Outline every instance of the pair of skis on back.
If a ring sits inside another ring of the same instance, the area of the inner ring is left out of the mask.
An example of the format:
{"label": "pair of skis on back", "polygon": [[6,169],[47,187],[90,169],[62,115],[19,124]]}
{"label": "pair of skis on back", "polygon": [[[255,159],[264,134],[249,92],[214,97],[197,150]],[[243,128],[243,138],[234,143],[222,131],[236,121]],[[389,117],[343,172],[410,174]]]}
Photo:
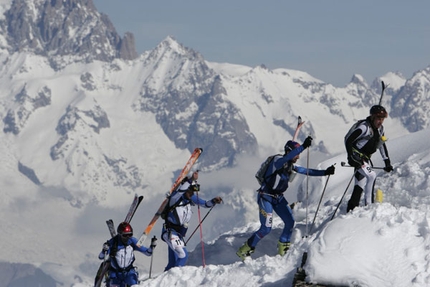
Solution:
{"label": "pair of skis on back", "polygon": [[[101,284],[104,278],[107,277],[107,273],[110,267],[110,261],[107,257],[107,253],[106,255],[105,253],[104,260],[100,266],[98,271],[96,275],[95,282],[94,286],[97,287],[101,286]],[[130,223],[138,207],[143,199],[143,196],[139,196],[135,194],[133,201],[126,216],[124,220],[124,222]],[[106,221],[111,237],[115,237],[116,236],[116,232],[113,220],[111,219],[110,219]],[[107,278],[105,279],[108,280]]]}

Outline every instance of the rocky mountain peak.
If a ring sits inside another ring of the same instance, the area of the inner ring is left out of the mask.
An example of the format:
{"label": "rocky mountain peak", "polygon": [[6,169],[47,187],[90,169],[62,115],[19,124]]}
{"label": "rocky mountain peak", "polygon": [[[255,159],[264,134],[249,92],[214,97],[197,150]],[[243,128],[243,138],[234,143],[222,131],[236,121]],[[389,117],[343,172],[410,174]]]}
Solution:
{"label": "rocky mountain peak", "polygon": [[98,12],[95,7],[92,0],[14,0],[11,4],[9,9],[5,12],[5,16],[0,22],[0,28],[6,37],[9,53],[20,51],[30,51],[43,56],[48,56],[52,59],[58,56],[63,57],[72,55],[76,58],[88,61],[94,60],[109,61],[115,58],[132,59],[137,57],[133,35],[127,32],[122,39],[107,16]]}

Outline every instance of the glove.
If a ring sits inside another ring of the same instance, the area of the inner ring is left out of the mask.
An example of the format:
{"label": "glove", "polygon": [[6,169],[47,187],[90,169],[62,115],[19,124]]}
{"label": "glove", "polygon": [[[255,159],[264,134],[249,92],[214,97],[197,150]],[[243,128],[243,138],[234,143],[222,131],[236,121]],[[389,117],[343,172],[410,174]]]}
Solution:
{"label": "glove", "polygon": [[393,167],[390,162],[390,159],[386,159],[385,161],[384,159],[385,166],[384,171],[389,172],[393,171]]}
{"label": "glove", "polygon": [[222,203],[222,198],[220,197],[216,197],[211,200],[214,204],[218,204]]}
{"label": "glove", "polygon": [[308,136],[305,140],[302,145],[304,149],[309,148],[307,147],[311,146],[312,140],[313,140],[311,136]]}
{"label": "glove", "polygon": [[103,252],[107,252],[109,250],[110,246],[109,247],[108,243],[104,243],[103,246]]}
{"label": "glove", "polygon": [[334,165],[332,165],[325,170],[325,175],[333,175],[335,173],[335,169]]}
{"label": "glove", "polygon": [[354,153],[350,155],[348,155],[348,164],[351,166],[356,167],[354,168],[359,168],[364,164],[363,161],[358,154]]}
{"label": "glove", "polygon": [[153,249],[157,246],[157,239],[155,235],[151,240],[150,248]]}

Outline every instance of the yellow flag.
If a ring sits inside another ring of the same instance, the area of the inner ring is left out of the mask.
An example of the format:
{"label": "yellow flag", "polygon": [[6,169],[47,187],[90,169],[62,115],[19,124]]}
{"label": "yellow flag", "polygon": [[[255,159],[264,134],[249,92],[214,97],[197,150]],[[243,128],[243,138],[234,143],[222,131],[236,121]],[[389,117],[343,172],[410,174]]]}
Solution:
{"label": "yellow flag", "polygon": [[377,189],[375,198],[375,202],[382,203],[383,201],[383,194],[382,190],[378,189]]}

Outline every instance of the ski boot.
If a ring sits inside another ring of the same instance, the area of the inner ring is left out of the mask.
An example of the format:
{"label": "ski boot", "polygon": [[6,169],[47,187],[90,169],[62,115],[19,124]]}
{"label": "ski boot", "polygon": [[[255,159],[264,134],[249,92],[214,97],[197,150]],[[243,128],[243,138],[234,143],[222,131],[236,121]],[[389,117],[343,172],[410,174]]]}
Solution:
{"label": "ski boot", "polygon": [[251,255],[255,250],[255,248],[251,248],[246,241],[245,244],[240,247],[236,253],[238,257],[239,257],[243,260],[245,260],[246,257]]}
{"label": "ski boot", "polygon": [[282,242],[278,241],[278,254],[282,256],[284,256],[289,249],[290,247],[290,242]]}

